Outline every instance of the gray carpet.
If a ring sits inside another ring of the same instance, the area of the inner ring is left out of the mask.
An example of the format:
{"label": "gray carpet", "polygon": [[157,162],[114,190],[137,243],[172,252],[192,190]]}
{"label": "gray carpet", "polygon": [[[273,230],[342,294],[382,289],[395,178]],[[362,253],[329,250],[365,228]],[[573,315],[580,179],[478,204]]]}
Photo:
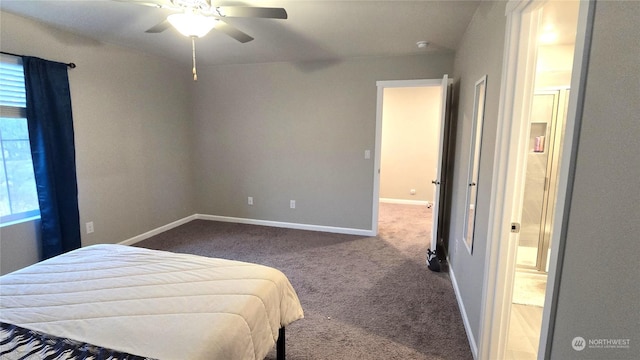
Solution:
{"label": "gray carpet", "polygon": [[[376,238],[196,220],[136,244],[143,247],[258,263],[278,268],[287,275],[297,292],[305,312],[305,318],[287,327],[287,359],[472,359],[471,353],[448,273],[434,273],[427,269],[425,259],[430,237],[431,210],[421,206],[381,204],[379,234]],[[275,359],[274,350],[266,358]]]}

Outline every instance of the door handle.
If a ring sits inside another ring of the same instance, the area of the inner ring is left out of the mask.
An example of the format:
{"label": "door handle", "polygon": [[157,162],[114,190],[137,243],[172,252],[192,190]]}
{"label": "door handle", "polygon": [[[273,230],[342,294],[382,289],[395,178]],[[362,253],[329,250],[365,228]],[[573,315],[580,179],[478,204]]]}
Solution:
{"label": "door handle", "polygon": [[436,180],[432,180],[431,182],[433,183],[431,184],[440,185],[440,181]]}

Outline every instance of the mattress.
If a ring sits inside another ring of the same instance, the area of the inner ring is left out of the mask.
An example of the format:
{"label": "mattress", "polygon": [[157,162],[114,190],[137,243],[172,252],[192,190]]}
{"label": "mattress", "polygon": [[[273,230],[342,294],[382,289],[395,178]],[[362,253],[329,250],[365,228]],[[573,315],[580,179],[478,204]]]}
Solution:
{"label": "mattress", "polygon": [[0,277],[0,321],[37,332],[138,356],[160,359],[263,359],[276,343],[280,329],[303,317],[303,311],[296,293],[286,276],[277,269],[250,263],[167,252],[121,245],[94,245],[70,252]]}

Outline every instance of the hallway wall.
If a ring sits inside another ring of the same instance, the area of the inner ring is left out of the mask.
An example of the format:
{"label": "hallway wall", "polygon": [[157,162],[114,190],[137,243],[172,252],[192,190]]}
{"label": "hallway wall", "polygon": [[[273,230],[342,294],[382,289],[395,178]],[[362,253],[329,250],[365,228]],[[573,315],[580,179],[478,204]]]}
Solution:
{"label": "hallway wall", "polygon": [[[502,70],[502,55],[504,43],[506,21],[505,14],[505,2],[497,1],[483,1],[474,16],[456,56],[454,66],[454,78],[459,89],[457,126],[452,187],[452,200],[449,245],[450,270],[458,287],[461,303],[461,310],[466,318],[472,350],[476,352],[479,340],[486,255],[489,204],[500,92],[500,86]],[[465,208],[470,147],[475,84],[483,75],[487,75],[485,109],[481,155],[479,167],[478,193],[475,208],[477,213],[475,227],[473,254],[469,253],[465,244],[463,228],[466,214]]]}
{"label": "hallway wall", "polygon": [[[414,201],[426,201],[433,202],[433,186],[430,181],[435,179],[438,156],[438,146],[440,126],[441,86],[429,86],[427,87],[385,88],[384,95],[381,150],[380,198]],[[415,196],[410,194],[411,188],[416,190]]]}

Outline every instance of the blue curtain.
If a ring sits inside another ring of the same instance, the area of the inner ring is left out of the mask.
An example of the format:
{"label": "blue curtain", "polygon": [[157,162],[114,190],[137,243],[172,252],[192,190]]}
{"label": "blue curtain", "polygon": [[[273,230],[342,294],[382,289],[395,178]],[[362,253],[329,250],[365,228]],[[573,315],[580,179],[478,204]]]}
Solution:
{"label": "blue curtain", "polygon": [[68,75],[66,64],[49,61],[33,57],[23,56],[23,63],[25,78],[27,121],[37,190],[40,209],[42,237],[41,242],[42,258],[46,259],[77,248],[81,247],[75,158],[74,135]]}

